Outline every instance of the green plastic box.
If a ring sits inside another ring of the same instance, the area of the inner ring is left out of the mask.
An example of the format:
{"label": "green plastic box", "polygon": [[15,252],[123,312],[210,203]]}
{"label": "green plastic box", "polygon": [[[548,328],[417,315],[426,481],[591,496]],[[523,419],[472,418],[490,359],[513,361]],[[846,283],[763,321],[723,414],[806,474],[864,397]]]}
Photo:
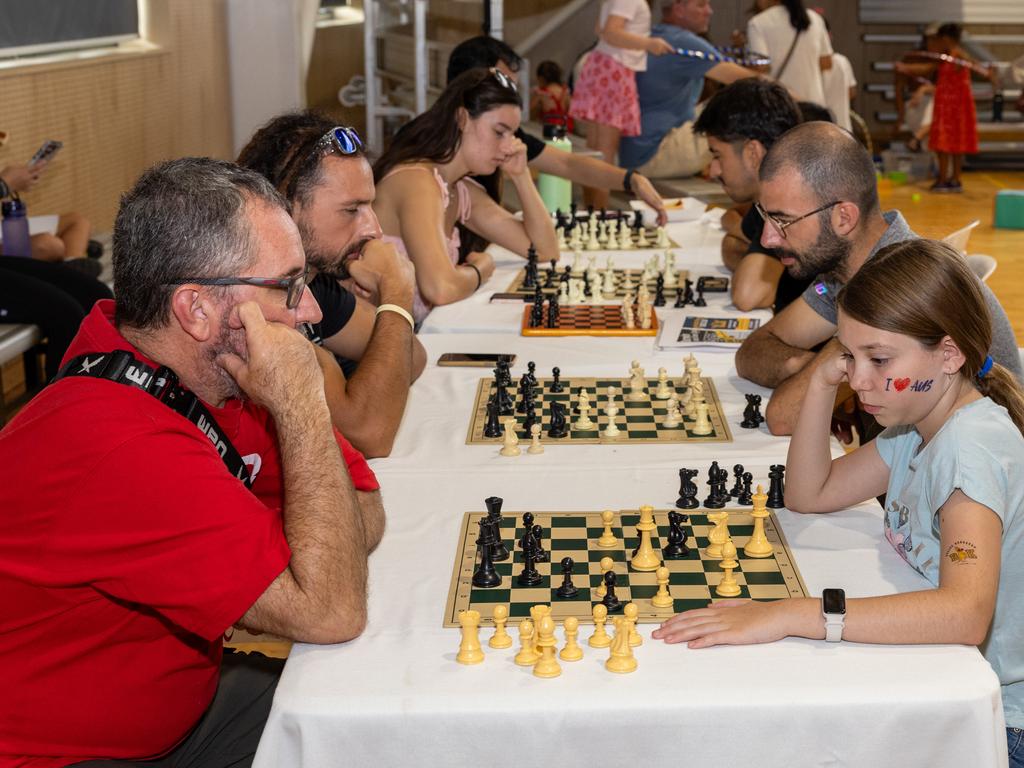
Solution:
{"label": "green plastic box", "polygon": [[1024,229],[1024,190],[1001,190],[995,196],[995,219],[994,224],[995,228]]}

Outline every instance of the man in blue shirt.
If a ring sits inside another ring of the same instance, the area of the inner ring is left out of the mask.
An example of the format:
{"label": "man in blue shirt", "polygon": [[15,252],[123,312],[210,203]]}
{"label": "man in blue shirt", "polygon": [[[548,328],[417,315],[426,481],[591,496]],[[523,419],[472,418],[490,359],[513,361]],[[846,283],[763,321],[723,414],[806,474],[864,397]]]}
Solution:
{"label": "man in blue shirt", "polygon": [[[744,77],[758,77],[757,72],[729,62],[718,62],[693,56],[671,55],[648,58],[647,71],[636,74],[642,122],[642,134],[637,137],[624,137],[620,144],[619,165],[633,169],[650,178],[665,178],[694,175],[709,159],[706,142],[703,138],[694,136],[691,126],[705,77],[727,84]],[[652,28],[651,35],[663,38],[677,49],[717,55],[716,49],[700,36],[707,33],[712,12],[710,0],[663,0],[661,22]]]}

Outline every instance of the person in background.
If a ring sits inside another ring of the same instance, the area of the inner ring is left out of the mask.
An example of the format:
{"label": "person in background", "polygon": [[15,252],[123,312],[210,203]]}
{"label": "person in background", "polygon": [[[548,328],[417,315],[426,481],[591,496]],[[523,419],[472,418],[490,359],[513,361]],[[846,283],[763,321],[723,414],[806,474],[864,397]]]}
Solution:
{"label": "person in background", "polygon": [[[641,116],[635,74],[646,70],[648,53],[657,56],[674,53],[674,49],[665,39],[650,36],[651,12],[646,0],[602,0],[597,29],[598,43],[588,56],[574,88],[570,113],[575,118],[585,122],[587,146],[600,152],[607,163],[614,163],[622,136],[638,136],[641,132]],[[608,189],[587,188],[584,195],[585,202],[598,208],[606,208],[608,203]]]}
{"label": "person in background", "polygon": [[547,132],[549,127],[560,128],[571,132],[575,126],[569,114],[570,94],[568,87],[564,84],[562,69],[556,62],[546,60],[539,64],[535,74],[536,84],[531,90],[530,103],[531,119],[541,122]]}
{"label": "person in background", "polygon": [[[831,67],[822,71],[822,84],[825,100],[823,104],[832,113],[835,123],[846,130],[852,130],[851,111],[851,102],[856,96],[856,89],[857,83],[850,60],[843,54],[833,51]],[[831,43],[831,29],[827,18],[822,17],[826,27]]]}
{"label": "person in background", "polygon": [[747,39],[750,50],[771,56],[770,72],[773,78],[789,89],[796,99],[826,105],[821,73],[832,67],[832,49],[822,16],[804,7],[803,0],[756,0],[757,14],[748,22]]}

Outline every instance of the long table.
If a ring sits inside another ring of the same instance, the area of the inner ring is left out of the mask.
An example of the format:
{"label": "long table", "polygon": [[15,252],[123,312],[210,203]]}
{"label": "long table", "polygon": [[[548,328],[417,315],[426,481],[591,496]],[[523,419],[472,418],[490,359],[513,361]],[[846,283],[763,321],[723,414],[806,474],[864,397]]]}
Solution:
{"label": "long table", "polygon": [[[519,371],[532,359],[543,376],[556,364],[566,376],[624,375],[635,358],[651,372],[664,365],[676,377],[682,368],[680,351],[657,351],[651,339],[541,339],[519,337],[508,311],[479,294],[466,302],[433,311],[420,334],[431,363],[416,383],[391,457],[371,462],[382,486],[389,528],[370,562],[369,624],[361,638],[338,646],[295,645],[289,657],[257,756],[256,766],[518,766],[540,762],[584,766],[613,766],[636,762],[695,765],[808,766],[1006,765],[1006,744],[998,680],[976,648],[960,646],[881,646],[788,639],[767,645],[692,650],[651,640],[652,625],[642,625],[637,672],[620,676],[604,671],[606,652],[585,647],[583,661],[564,664],[561,677],[542,681],[511,661],[516,650],[494,651],[484,646],[486,662],[470,667],[455,663],[460,631],[441,627],[461,522],[466,511],[482,511],[487,496],[503,496],[506,511],[634,509],[643,504],[670,507],[678,491],[678,467],[698,468],[702,482],[711,461],[742,464],[766,485],[768,465],[785,460],[788,439],[739,428],[745,392],[768,392],[736,377],[731,349],[696,349],[705,376],[713,376],[734,433],[733,443],[708,445],[548,446],[542,456],[501,457],[496,446],[465,445],[476,382],[490,371],[478,368],[440,368],[432,364],[443,351],[514,351]],[[851,598],[926,589],[929,585],[892,550],[882,535],[882,509],[873,501],[830,516],[775,512],[810,594],[841,586]],[[707,223],[696,222],[669,227],[680,245],[678,266],[715,270],[716,233]],[[497,271],[482,293],[503,290],[522,262],[499,252]],[[626,267],[636,254],[624,254],[615,262]]]}

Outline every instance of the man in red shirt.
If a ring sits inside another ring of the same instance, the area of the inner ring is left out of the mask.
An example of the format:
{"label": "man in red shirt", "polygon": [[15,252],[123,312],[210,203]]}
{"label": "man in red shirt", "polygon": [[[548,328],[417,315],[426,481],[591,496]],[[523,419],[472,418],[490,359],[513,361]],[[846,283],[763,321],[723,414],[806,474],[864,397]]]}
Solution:
{"label": "man in red shirt", "polygon": [[4,694],[0,698],[0,766],[63,766],[74,762],[153,760],[162,765],[247,765],[252,760],[282,665],[256,656],[222,655],[222,634],[234,624],[303,642],[334,643],[356,638],[366,623],[367,556],[381,538],[384,522],[376,480],[363,459],[333,428],[314,347],[294,328],[319,319],[320,309],[304,286],[306,265],[299,235],[284,202],[264,178],[221,161],[186,158],[150,169],[122,201],[114,232],[115,301],[98,302],[67,353],[65,375],[47,388],[0,433],[0,654],[5,660]]}

